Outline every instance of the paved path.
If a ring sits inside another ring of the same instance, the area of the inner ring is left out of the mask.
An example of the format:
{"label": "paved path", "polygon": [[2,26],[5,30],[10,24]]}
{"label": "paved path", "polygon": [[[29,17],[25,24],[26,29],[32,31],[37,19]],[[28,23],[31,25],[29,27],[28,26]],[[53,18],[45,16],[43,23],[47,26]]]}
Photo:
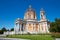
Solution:
{"label": "paved path", "polygon": [[13,38],[0,38],[0,40],[27,40],[29,39],[25,39]]}
{"label": "paved path", "polygon": [[60,38],[56,38],[56,40],[60,40]]}
{"label": "paved path", "polygon": [[1,36],[5,36],[7,35],[1,34],[0,35]]}
{"label": "paved path", "polygon": [[7,35],[0,34],[0,40],[27,40],[29,39],[25,39],[15,38],[2,38],[2,36],[6,36]]}

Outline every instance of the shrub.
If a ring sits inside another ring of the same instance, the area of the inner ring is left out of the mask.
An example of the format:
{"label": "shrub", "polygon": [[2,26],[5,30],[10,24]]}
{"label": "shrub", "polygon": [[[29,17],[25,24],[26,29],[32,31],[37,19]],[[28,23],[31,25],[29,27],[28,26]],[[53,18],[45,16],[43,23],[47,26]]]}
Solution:
{"label": "shrub", "polygon": [[60,33],[51,33],[51,36],[55,38],[60,38]]}

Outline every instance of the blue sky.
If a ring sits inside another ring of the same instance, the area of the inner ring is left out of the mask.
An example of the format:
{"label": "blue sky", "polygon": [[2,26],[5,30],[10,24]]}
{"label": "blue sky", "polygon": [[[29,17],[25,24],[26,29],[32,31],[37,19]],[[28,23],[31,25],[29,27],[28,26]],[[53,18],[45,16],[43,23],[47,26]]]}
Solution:
{"label": "blue sky", "polygon": [[40,18],[40,10],[42,7],[45,11],[46,18],[50,21],[54,21],[55,18],[60,18],[60,0],[0,0],[0,29],[4,27],[7,29],[10,29],[14,27],[14,22],[16,18],[22,18],[23,19],[25,11],[26,11],[27,8],[28,10],[29,5],[32,5],[32,8],[36,11],[37,19],[38,21]]}

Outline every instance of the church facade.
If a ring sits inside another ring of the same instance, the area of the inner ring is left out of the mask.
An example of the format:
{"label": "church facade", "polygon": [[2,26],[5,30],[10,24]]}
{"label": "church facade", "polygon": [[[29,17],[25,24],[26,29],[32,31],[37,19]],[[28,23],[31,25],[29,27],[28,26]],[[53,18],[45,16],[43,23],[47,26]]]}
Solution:
{"label": "church facade", "polygon": [[28,33],[32,34],[45,33],[49,33],[49,29],[50,25],[49,21],[48,21],[45,16],[45,12],[42,8],[40,11],[40,19],[41,20],[37,21],[37,17],[36,14],[37,14],[34,9],[30,6],[29,7],[25,12],[24,17],[24,19],[17,18],[15,21],[15,23],[14,30],[15,34],[28,34]]}

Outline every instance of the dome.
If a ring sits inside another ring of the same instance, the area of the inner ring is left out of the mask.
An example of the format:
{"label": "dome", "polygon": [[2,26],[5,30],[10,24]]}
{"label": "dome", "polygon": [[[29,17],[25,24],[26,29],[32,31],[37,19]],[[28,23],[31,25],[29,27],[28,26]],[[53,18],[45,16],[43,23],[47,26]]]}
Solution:
{"label": "dome", "polygon": [[24,17],[25,20],[34,19],[36,19],[36,15],[34,10],[32,8],[30,4],[29,7],[26,11]]}

